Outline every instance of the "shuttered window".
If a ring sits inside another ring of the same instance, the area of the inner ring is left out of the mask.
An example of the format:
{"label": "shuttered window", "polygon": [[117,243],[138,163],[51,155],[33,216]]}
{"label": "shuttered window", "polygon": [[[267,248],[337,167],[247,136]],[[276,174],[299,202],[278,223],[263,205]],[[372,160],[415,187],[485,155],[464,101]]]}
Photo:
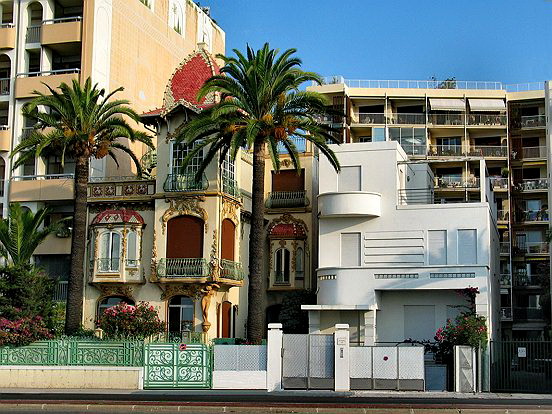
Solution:
{"label": "shuttered window", "polygon": [[360,233],[341,233],[341,266],[361,266],[361,237]]}
{"label": "shuttered window", "polygon": [[338,175],[338,191],[361,191],[361,166],[343,166],[341,170]]}
{"label": "shuttered window", "polygon": [[458,264],[477,264],[477,231],[474,229],[465,229],[461,230],[458,230]]}
{"label": "shuttered window", "polygon": [[446,242],[447,234],[446,230],[429,230],[428,233],[428,247],[429,265],[440,265],[447,264],[447,244]]}

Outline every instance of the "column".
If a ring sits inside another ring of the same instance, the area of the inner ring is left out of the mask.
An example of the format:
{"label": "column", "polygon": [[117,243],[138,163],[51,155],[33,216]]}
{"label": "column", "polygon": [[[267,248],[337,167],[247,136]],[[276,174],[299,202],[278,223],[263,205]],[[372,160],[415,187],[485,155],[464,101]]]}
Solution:
{"label": "column", "polygon": [[335,324],[334,343],[334,350],[335,354],[334,363],[335,385],[335,391],[350,391],[350,381],[349,358],[349,324]]}
{"label": "column", "polygon": [[283,340],[282,323],[270,323],[268,326],[267,353],[267,391],[277,391],[282,390],[282,354]]}

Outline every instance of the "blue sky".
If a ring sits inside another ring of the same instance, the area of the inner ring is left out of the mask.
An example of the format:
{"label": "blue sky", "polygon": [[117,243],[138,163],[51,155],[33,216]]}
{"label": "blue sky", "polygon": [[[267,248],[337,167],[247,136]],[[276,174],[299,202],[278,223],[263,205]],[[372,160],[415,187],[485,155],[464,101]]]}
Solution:
{"label": "blue sky", "polygon": [[501,81],[507,83],[519,83],[552,79],[552,0],[462,0],[458,1],[392,0],[202,0],[201,4],[211,6],[212,15],[226,32],[227,54],[233,48],[244,49],[247,42],[257,48],[266,41],[280,49],[296,47],[305,69],[315,71],[323,75],[339,74],[352,79],[402,79],[423,80],[435,75],[439,80],[453,75],[459,80]]}

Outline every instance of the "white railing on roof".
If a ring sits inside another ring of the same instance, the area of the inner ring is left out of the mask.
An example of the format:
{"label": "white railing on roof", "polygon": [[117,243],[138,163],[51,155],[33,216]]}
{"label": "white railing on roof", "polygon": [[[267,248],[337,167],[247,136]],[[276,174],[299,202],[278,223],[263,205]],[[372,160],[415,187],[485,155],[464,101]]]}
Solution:
{"label": "white railing on roof", "polygon": [[[328,76],[323,78],[323,84],[344,84],[352,88],[396,88],[429,89],[471,89],[494,90],[500,90],[504,89],[502,82],[484,81],[470,81],[448,80],[371,80],[345,79],[343,76],[337,75],[335,76]],[[314,81],[312,85],[317,85]]]}
{"label": "white railing on roof", "polygon": [[505,88],[507,92],[521,92],[525,91],[542,90],[544,89],[544,82],[531,82],[527,83],[511,84],[504,85]]}

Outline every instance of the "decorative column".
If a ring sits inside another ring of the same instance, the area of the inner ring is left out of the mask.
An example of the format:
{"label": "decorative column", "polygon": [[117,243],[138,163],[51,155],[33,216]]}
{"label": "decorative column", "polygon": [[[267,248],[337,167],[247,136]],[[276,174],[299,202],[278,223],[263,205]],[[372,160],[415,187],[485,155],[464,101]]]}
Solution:
{"label": "decorative column", "polygon": [[334,358],[335,386],[335,391],[350,391],[350,380],[349,357],[349,324],[335,324],[334,343],[334,350],[335,354]]}
{"label": "decorative column", "polygon": [[267,355],[267,373],[266,377],[267,383],[267,391],[279,391],[283,389],[282,384],[282,358],[283,338],[282,323],[270,323],[268,326]]}

